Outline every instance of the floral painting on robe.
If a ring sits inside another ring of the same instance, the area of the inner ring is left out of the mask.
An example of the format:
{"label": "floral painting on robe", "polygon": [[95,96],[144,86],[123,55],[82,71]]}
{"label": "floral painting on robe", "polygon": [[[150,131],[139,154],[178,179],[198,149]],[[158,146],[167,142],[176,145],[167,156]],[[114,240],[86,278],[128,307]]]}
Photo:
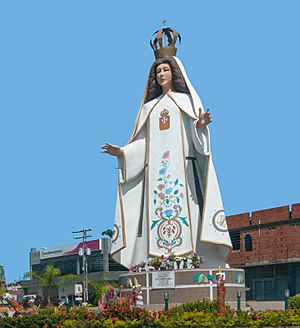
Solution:
{"label": "floral painting on robe", "polygon": [[119,174],[118,193],[112,242],[112,253],[115,259],[126,267],[147,259],[152,256],[158,256],[172,254],[180,256],[196,252],[204,256],[205,266],[212,267],[225,266],[227,256],[231,248],[231,243],[224,212],[218,183],[212,159],[208,126],[198,129],[196,124],[200,113],[203,109],[201,101],[190,82],[182,64],[177,57],[173,57],[187,86],[189,93],[172,92],[162,95],[145,103],[146,90],[136,121],[133,133],[128,143],[122,149],[122,155],[118,159]]}

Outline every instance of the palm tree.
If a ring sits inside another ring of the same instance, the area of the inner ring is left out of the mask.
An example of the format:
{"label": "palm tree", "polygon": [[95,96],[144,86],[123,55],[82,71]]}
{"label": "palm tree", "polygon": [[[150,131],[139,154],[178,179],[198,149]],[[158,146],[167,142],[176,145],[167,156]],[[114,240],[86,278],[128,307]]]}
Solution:
{"label": "palm tree", "polygon": [[6,293],[7,291],[6,289],[5,276],[4,268],[1,264],[0,266],[0,296]]}
{"label": "palm tree", "polygon": [[89,280],[88,279],[88,284],[93,288],[94,292],[94,302],[97,303],[101,297],[104,292],[104,294],[107,292],[110,282],[109,282],[107,274],[103,274],[103,279],[95,281]]}
{"label": "palm tree", "polygon": [[7,293],[7,292],[6,288],[2,287],[0,287],[0,299],[1,297],[2,296]]}
{"label": "palm tree", "polygon": [[104,236],[109,236],[107,237],[112,238],[114,234],[114,231],[110,229],[108,229],[102,232],[103,237]]}
{"label": "palm tree", "polygon": [[79,278],[77,276],[73,274],[69,274],[65,275],[62,276],[60,270],[57,268],[52,264],[48,264],[43,272],[32,272],[28,274],[34,279],[38,279],[39,284],[43,289],[48,298],[48,303],[50,303],[50,292],[53,288],[63,284],[68,281],[74,280]]}

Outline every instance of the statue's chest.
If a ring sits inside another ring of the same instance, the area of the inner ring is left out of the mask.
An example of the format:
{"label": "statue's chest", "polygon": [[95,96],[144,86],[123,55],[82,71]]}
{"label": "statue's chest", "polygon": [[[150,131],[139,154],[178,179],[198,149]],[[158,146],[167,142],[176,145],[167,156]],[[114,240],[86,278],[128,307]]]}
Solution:
{"label": "statue's chest", "polygon": [[171,100],[166,98],[157,105],[153,110],[150,116],[150,123],[151,129],[155,130],[159,133],[166,136],[170,133],[175,129],[177,130],[180,126],[181,114],[179,108]]}

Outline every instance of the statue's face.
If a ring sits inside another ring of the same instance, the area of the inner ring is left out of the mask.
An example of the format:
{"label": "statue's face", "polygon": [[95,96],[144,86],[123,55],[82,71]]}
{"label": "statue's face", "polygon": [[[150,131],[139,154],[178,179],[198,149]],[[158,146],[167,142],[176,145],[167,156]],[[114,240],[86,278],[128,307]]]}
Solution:
{"label": "statue's face", "polygon": [[170,65],[167,63],[163,63],[159,65],[158,65],[156,69],[156,78],[158,83],[163,89],[172,87],[172,73]]}

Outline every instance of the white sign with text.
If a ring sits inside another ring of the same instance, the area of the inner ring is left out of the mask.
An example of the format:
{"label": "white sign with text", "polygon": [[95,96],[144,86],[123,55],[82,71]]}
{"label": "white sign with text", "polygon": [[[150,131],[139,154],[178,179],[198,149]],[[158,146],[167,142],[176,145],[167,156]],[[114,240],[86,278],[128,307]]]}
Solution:
{"label": "white sign with text", "polygon": [[152,289],[158,289],[175,288],[175,272],[173,271],[158,271],[156,272],[152,272]]}

